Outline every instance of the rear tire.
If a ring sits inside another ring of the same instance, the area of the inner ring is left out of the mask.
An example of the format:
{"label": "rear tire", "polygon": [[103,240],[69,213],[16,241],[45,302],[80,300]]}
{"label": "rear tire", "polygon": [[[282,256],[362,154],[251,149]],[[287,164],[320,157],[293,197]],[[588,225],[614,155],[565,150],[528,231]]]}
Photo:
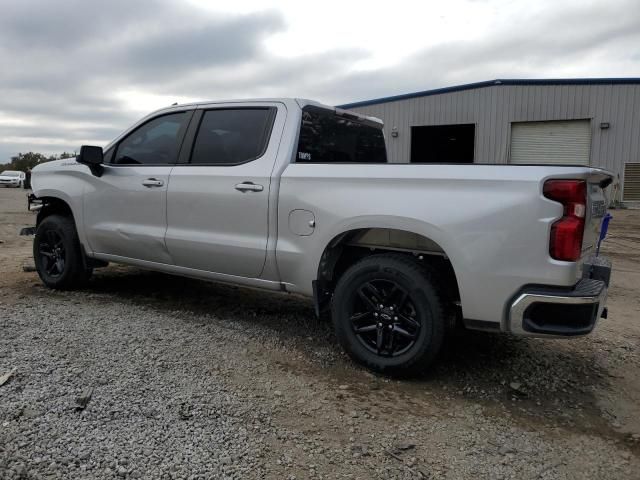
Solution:
{"label": "rear tire", "polygon": [[42,220],[36,230],[33,246],[33,253],[36,269],[41,279],[46,286],[53,289],[66,290],[79,289],[87,283],[92,274],[92,268],[86,268],[83,259],[83,255],[73,219],[67,216],[57,215],[50,215]]}
{"label": "rear tire", "polygon": [[424,370],[435,360],[443,344],[445,329],[444,301],[436,280],[436,273],[407,255],[395,254],[382,254],[366,257],[349,268],[338,281],[332,301],[332,315],[336,334],[341,345],[354,360],[376,371],[387,373],[417,373]]}

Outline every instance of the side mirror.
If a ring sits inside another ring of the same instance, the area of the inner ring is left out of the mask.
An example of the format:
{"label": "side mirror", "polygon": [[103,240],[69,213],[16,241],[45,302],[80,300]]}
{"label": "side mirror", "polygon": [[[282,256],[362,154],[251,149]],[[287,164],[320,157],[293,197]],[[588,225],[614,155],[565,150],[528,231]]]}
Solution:
{"label": "side mirror", "polygon": [[95,146],[85,145],[81,146],[79,155],[77,157],[77,162],[87,165],[91,167],[101,165],[104,159],[103,156],[103,151],[101,147]]}
{"label": "side mirror", "polygon": [[101,177],[104,171],[102,164],[104,159],[102,147],[83,145],[80,149],[80,153],[76,158],[77,162],[88,166],[94,176]]}

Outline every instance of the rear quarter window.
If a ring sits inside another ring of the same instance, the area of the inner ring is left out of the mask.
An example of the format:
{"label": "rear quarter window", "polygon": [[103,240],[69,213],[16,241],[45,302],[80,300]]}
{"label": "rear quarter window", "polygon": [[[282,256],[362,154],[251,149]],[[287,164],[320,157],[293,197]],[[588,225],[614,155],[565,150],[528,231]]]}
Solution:
{"label": "rear quarter window", "polygon": [[382,129],[337,115],[331,110],[309,106],[303,109],[301,126],[296,158],[296,163],[387,163],[385,142]]}

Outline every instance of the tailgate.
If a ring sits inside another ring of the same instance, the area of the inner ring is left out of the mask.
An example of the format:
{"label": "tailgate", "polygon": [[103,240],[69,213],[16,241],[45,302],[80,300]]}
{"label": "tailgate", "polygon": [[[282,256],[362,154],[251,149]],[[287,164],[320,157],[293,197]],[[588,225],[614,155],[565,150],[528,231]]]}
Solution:
{"label": "tailgate", "polygon": [[601,170],[593,170],[587,178],[587,202],[585,216],[585,228],[583,242],[582,252],[584,256],[595,251],[598,242],[602,220],[607,211],[608,200],[605,190],[607,186],[611,183],[613,176],[608,172]]}

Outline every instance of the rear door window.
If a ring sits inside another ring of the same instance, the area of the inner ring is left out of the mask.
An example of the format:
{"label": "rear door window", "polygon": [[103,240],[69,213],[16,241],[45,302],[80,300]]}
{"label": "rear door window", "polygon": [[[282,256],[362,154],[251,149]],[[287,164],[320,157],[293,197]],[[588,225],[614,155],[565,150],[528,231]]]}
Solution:
{"label": "rear door window", "polygon": [[210,165],[236,165],[249,162],[262,156],[266,150],[275,116],[276,109],[271,107],[257,108],[216,109],[205,111],[195,140],[191,157],[191,164]]}
{"label": "rear door window", "polygon": [[296,159],[296,163],[387,163],[385,142],[382,129],[369,124],[337,115],[334,111],[313,106],[308,106],[303,109],[301,127]]}

